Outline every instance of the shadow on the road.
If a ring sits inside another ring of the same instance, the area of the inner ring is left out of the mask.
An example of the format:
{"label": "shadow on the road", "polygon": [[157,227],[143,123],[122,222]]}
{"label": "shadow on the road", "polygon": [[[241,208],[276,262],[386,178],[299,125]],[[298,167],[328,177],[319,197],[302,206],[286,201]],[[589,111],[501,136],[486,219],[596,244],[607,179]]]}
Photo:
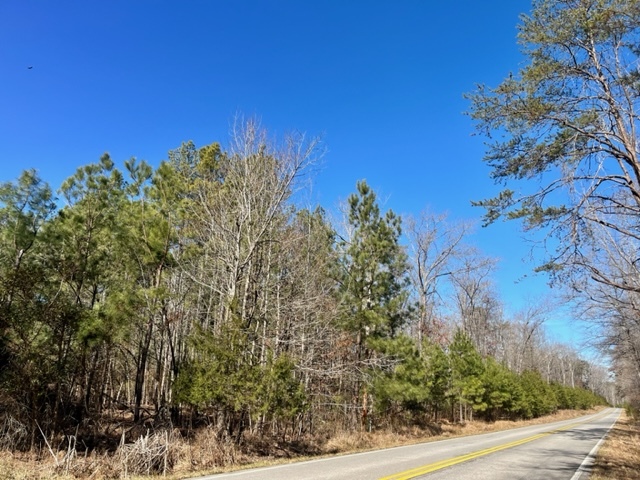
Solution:
{"label": "shadow on the road", "polygon": [[575,428],[552,433],[552,435],[566,435],[570,436],[573,440],[584,441],[596,441],[603,437],[607,432],[609,428],[602,426],[604,427],[595,428],[587,430],[580,430],[579,428]]}

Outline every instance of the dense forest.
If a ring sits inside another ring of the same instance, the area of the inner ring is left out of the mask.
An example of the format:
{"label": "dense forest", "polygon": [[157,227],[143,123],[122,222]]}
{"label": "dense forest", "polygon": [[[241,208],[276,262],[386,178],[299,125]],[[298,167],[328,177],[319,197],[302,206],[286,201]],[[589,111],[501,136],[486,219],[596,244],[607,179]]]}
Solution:
{"label": "dense forest", "polygon": [[55,193],[31,170],[0,188],[0,363],[2,438],[11,438],[12,448],[29,449],[51,439],[74,435],[87,448],[112,448],[115,442],[132,441],[148,430],[212,428],[220,441],[242,442],[245,433],[296,440],[321,428],[370,430],[439,421],[535,417],[564,408],[587,408],[613,397],[607,371],[580,358],[575,348],[550,342],[544,334],[545,307],[539,304],[508,318],[489,279],[495,263],[465,243],[468,225],[448,223],[442,216],[428,215],[404,221],[392,211],[382,212],[374,191],[361,180],[345,206],[342,226],[332,225],[321,208],[309,210],[295,204],[321,150],[318,140],[293,135],[278,143],[251,121],[239,126],[227,149],[216,143],[199,148],[186,142],[156,168],[132,158],[119,170],[108,156],[78,169]]}

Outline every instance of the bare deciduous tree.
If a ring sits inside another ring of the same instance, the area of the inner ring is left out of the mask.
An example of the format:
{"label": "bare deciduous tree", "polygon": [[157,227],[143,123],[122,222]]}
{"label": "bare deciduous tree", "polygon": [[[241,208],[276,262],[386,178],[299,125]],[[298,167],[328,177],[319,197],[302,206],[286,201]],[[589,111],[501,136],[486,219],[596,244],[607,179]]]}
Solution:
{"label": "bare deciduous tree", "polygon": [[446,326],[439,309],[442,305],[447,288],[452,276],[457,275],[464,267],[461,263],[461,257],[467,253],[468,248],[463,243],[471,228],[470,224],[464,222],[448,223],[446,215],[425,211],[417,218],[409,217],[406,222],[406,233],[409,243],[409,254],[411,265],[410,274],[414,292],[417,297],[418,308],[417,325],[412,326],[421,345],[423,336],[443,345],[446,337]]}
{"label": "bare deciduous tree", "polygon": [[491,277],[496,265],[495,260],[470,251],[462,260],[462,266],[452,277],[454,289],[454,299],[457,311],[457,316],[461,329],[468,335],[481,355],[485,358],[496,346],[496,337],[497,327],[502,319],[502,306],[498,298],[491,281]]}

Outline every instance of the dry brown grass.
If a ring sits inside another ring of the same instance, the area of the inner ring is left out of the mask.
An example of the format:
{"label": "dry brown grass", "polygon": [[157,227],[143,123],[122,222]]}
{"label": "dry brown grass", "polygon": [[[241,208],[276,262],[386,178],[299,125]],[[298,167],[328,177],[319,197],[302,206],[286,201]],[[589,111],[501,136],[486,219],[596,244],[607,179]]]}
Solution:
{"label": "dry brown grass", "polygon": [[323,453],[327,454],[346,453],[405,445],[424,442],[441,440],[447,438],[466,436],[505,430],[532,425],[542,424],[569,419],[598,412],[601,408],[589,410],[562,410],[550,415],[534,419],[513,421],[509,420],[501,420],[490,423],[482,421],[474,421],[463,424],[454,424],[446,423],[430,426],[430,429],[411,427],[392,432],[386,431],[379,431],[371,433],[359,432],[338,432],[329,439],[324,446]]}
{"label": "dry brown grass", "polygon": [[481,421],[468,423],[462,426],[454,425],[452,429],[454,435],[472,435],[504,430],[526,426],[542,424],[575,418],[581,416],[592,414],[602,410],[603,406],[589,410],[561,410],[553,414],[529,420],[520,420],[516,421],[508,420],[501,420],[491,423]]}
{"label": "dry brown grass", "polygon": [[[22,454],[0,453],[0,480],[72,480],[80,478],[93,480],[121,478],[149,478],[140,475],[149,474],[159,474],[169,480],[253,467],[284,463],[330,455],[350,453],[496,431],[572,418],[597,411],[562,411],[549,416],[527,421],[470,422],[464,425],[446,423],[422,428],[410,427],[372,432],[334,432],[296,443],[279,444],[265,438],[247,436],[242,447],[230,442],[221,442],[211,429],[202,429],[189,441],[176,432],[162,431],[141,436],[136,442],[121,445],[114,454],[96,453],[85,455],[68,450],[60,452],[55,456],[47,450]],[[601,477],[619,479],[628,477]]]}
{"label": "dry brown grass", "polygon": [[622,416],[611,430],[607,438],[603,443],[597,454],[592,476],[589,479],[594,480],[640,480],[640,424],[627,416],[623,412]]}

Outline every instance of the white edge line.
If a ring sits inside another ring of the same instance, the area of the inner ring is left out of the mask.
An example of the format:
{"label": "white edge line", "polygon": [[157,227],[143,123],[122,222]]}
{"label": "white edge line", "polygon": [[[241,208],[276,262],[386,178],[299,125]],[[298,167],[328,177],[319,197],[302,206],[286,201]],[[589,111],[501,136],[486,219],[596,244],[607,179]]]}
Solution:
{"label": "white edge line", "polygon": [[595,461],[595,456],[601,445],[609,434],[610,430],[614,427],[618,420],[621,414],[621,410],[617,416],[615,420],[611,425],[607,431],[592,449],[585,458],[575,473],[571,478],[571,480],[579,480],[583,474],[589,472],[591,467]]}

